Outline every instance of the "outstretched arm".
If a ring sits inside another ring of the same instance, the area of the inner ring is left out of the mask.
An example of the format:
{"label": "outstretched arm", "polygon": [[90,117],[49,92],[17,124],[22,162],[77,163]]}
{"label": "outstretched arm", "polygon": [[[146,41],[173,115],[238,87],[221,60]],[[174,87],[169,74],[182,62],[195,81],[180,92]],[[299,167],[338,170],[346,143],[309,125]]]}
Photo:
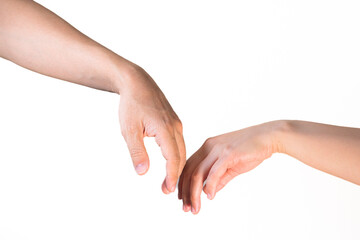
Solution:
{"label": "outstretched arm", "polygon": [[[184,211],[191,211],[196,214],[200,209],[200,195],[202,190],[206,193],[209,199],[213,199],[216,193],[220,190],[232,179],[239,174],[244,173],[253,169],[274,153],[282,153],[287,154],[297,159],[310,166],[354,183],[360,185],[360,129],[335,126],[303,121],[289,121],[284,120],[278,121],[270,122],[225,134],[208,139],[198,151],[190,157],[180,178],[179,185],[179,199],[183,199]],[[205,187],[202,186],[206,179]]]}
{"label": "outstretched arm", "polygon": [[122,95],[119,111],[121,128],[126,141],[136,170],[139,174],[143,174],[148,170],[149,164],[148,156],[144,147],[143,138],[147,136],[155,137],[167,162],[167,174],[162,187],[165,194],[175,190],[176,183],[185,162],[185,147],[183,139],[181,122],[171,107],[164,95],[154,81],[143,69],[102,46],[77,30],[58,16],[42,6],[31,0],[0,0],[0,56],[26,68],[45,75],[94,88],[116,93]]}

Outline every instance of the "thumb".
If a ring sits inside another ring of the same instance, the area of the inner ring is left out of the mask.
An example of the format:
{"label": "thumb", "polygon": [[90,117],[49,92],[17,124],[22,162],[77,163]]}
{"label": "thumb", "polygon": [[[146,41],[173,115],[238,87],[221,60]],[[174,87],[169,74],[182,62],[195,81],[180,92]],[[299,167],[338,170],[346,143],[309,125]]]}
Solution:
{"label": "thumb", "polygon": [[149,158],[144,145],[143,139],[143,135],[141,130],[139,130],[135,132],[127,132],[124,136],[126,142],[129,150],[130,155],[132,159],[134,167],[136,171],[139,175],[143,175],[144,174],[148,171],[149,165]]}

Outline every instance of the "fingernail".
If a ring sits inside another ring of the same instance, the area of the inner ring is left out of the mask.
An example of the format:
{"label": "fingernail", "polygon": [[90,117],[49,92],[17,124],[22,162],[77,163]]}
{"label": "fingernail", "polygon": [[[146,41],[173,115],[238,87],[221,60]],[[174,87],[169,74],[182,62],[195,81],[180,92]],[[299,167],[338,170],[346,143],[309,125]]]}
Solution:
{"label": "fingernail", "polygon": [[166,185],[165,185],[169,192],[174,192],[176,187],[175,185],[169,184],[169,179],[166,179]]}
{"label": "fingernail", "polygon": [[147,164],[143,163],[141,163],[137,165],[135,169],[138,174],[140,175],[144,174],[147,170]]}
{"label": "fingernail", "polygon": [[193,207],[192,206],[191,211],[194,215],[196,213],[196,209]]}
{"label": "fingernail", "polygon": [[212,197],[210,193],[208,193],[207,196],[208,199],[211,200],[212,200]]}

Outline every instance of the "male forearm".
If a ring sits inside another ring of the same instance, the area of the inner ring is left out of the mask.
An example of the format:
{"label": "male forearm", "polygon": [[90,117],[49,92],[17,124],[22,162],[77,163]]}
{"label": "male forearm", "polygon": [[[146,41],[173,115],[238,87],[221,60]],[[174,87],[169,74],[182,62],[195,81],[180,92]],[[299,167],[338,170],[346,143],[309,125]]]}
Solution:
{"label": "male forearm", "polygon": [[149,159],[143,141],[144,136],[155,137],[167,162],[166,167],[167,173],[162,186],[163,193],[169,193],[174,191],[178,178],[185,163],[186,154],[182,131],[182,124],[163,93],[149,74],[138,66],[121,57],[85,36],[55,14],[38,4],[30,0],[0,0],[0,56],[10,60],[22,66],[42,74],[98,89],[114,92],[121,93],[122,97],[119,108],[119,117],[122,133],[128,146],[137,174],[145,174],[149,167]]}
{"label": "male forearm", "polygon": [[0,56],[9,60],[19,65],[42,74],[79,84],[107,91],[119,93],[126,78],[126,74],[137,66],[133,64],[92,40],[77,30],[65,21],[52,12],[33,1],[29,0],[0,0]]}
{"label": "male forearm", "polygon": [[279,152],[285,153],[295,158],[312,167],[360,185],[360,129],[354,128],[342,127],[303,121],[285,121],[283,129],[279,135],[280,137],[278,142]]}

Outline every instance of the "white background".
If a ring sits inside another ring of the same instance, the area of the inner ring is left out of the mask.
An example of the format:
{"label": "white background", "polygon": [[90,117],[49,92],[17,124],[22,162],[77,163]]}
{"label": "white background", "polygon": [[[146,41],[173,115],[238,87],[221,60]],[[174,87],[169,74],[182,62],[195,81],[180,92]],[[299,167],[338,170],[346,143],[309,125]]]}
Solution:
{"label": "white background", "polygon": [[[356,185],[315,170],[285,155],[275,155],[251,172],[237,177],[210,202],[204,195],[200,213],[196,216],[182,211],[182,205],[175,194],[163,195],[160,188],[165,172],[165,161],[153,139],[145,139],[151,160],[150,170],[146,176],[139,177],[135,173],[119,128],[117,112],[119,96],[49,78],[21,68],[10,62],[0,59],[0,240],[21,239],[161,239],[360,239],[360,189]],[[209,137],[267,121],[279,119],[299,119],[360,128],[359,101],[360,81],[360,6],[359,1],[170,1],[114,1],[106,0],[50,1],[40,0],[42,4],[54,11],[90,37],[146,69],[162,89],[183,122],[188,157]]]}

